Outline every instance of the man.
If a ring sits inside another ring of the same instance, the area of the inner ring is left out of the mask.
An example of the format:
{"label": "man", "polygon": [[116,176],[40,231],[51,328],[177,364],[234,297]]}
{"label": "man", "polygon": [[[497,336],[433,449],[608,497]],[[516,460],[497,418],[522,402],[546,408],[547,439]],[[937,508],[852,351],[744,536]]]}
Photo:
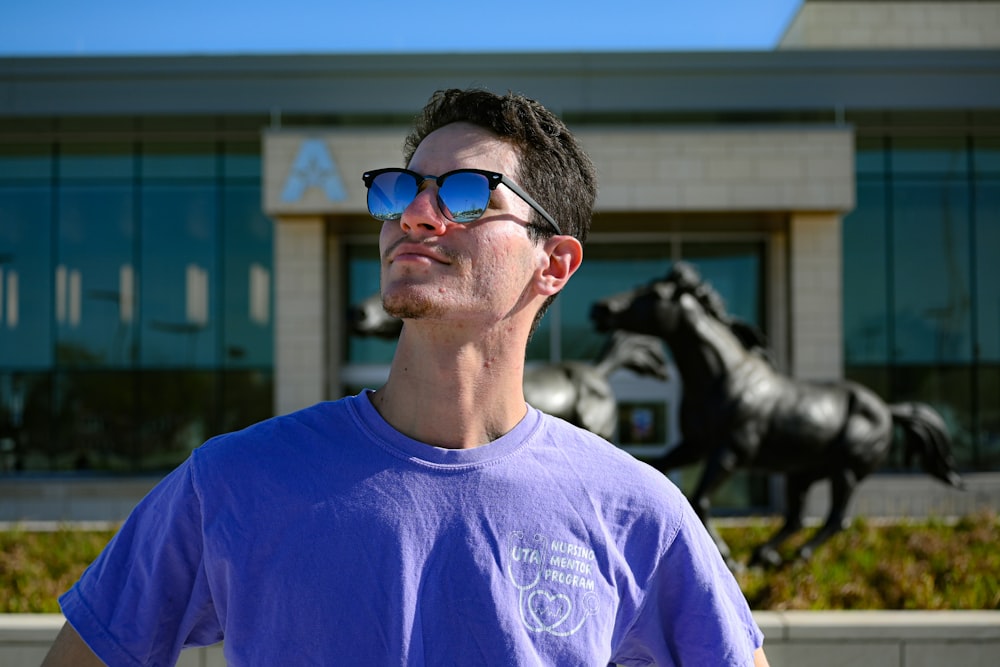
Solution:
{"label": "man", "polygon": [[224,641],[230,665],[607,665],[765,665],[761,635],[733,578],[683,496],[665,477],[594,435],[527,407],[522,391],[525,346],[544,308],[579,268],[597,187],[592,163],[560,120],[538,104],[517,95],[451,90],[435,93],[407,140],[405,168],[366,172],[370,212],[381,221],[382,293],[387,312],[405,320],[387,382],[378,389],[276,418],[206,443],[143,500],[106,550],[60,602],[68,620],[45,665],[98,664],[95,654],[111,665],[170,665],[182,647]]}

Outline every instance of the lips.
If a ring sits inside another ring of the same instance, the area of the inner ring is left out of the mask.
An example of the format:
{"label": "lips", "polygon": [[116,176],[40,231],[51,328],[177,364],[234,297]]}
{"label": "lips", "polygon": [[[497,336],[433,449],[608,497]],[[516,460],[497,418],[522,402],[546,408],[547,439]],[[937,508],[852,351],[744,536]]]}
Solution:
{"label": "lips", "polygon": [[432,261],[437,263],[446,264],[450,263],[448,257],[440,249],[426,245],[401,242],[389,249],[387,253],[388,260],[390,264],[399,261]]}

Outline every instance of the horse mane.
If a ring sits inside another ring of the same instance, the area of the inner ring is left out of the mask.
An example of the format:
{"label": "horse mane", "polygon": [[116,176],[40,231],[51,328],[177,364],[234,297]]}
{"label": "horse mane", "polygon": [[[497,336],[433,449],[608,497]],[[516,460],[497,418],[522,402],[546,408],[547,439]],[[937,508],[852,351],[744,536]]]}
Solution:
{"label": "horse mane", "polygon": [[676,295],[688,294],[695,298],[704,311],[729,329],[747,351],[754,352],[758,354],[773,366],[773,359],[771,358],[766,337],[759,328],[747,321],[730,315],[726,309],[724,300],[711,284],[704,281],[696,268],[685,262],[678,262],[673,267],[666,280],[673,283],[677,289]]}

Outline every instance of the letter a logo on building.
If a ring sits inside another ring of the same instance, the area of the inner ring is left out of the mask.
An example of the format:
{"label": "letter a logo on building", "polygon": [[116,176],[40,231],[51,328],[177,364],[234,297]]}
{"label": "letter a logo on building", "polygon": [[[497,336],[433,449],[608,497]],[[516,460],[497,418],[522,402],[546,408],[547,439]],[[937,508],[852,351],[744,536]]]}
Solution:
{"label": "letter a logo on building", "polygon": [[324,141],[320,139],[306,139],[301,144],[282,192],[281,199],[285,202],[298,202],[310,187],[321,187],[329,201],[340,201],[346,199],[346,193],[335,163],[330,154]]}

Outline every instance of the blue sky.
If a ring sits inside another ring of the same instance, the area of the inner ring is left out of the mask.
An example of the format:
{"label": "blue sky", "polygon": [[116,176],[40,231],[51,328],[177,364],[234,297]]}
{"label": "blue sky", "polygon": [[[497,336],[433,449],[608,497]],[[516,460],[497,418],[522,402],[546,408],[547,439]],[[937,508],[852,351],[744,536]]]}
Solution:
{"label": "blue sky", "polygon": [[0,56],[201,54],[356,53],[524,51],[760,50],[774,47],[803,0],[451,0],[243,0],[239,2],[204,0],[0,0]]}

